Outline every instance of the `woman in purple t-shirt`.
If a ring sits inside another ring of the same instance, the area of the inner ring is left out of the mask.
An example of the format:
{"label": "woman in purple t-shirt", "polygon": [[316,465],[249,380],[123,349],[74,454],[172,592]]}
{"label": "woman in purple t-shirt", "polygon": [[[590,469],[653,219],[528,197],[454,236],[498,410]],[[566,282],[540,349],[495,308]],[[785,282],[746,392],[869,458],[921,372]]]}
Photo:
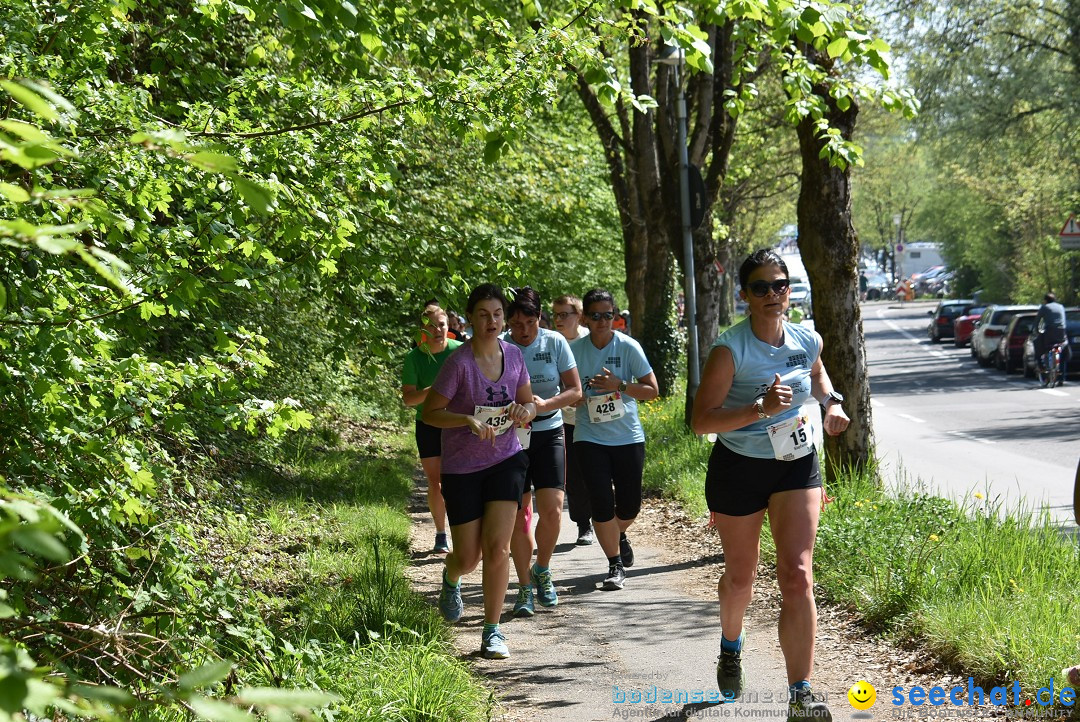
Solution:
{"label": "woman in purple t-shirt", "polygon": [[474,335],[447,359],[431,387],[421,416],[425,423],[442,429],[442,487],[454,550],[447,556],[439,602],[440,613],[450,622],[458,621],[463,612],[459,578],[475,569],[483,558],[484,627],[480,652],[488,659],[506,658],[510,655],[498,624],[508,585],[510,540],[522,496],[528,462],[514,429],[531,421],[536,415],[529,375],[520,349],[499,339],[504,327],[507,302],[499,286],[484,283],[470,293],[466,310]]}

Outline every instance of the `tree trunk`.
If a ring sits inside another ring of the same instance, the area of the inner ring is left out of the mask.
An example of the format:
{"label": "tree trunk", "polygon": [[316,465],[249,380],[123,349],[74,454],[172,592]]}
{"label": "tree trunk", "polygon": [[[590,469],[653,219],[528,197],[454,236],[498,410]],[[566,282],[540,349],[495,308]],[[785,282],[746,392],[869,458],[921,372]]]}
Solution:
{"label": "tree trunk", "polygon": [[[813,307],[815,326],[823,338],[822,360],[836,389],[845,395],[844,409],[852,419],[848,429],[838,437],[825,436],[826,473],[828,479],[835,480],[841,471],[871,469],[873,441],[869,386],[859,295],[857,266],[859,242],[851,221],[850,170],[830,165],[828,158],[820,158],[824,143],[815,135],[815,121],[808,117],[797,125],[803,173],[797,213],[799,231],[798,245],[813,291]],[[839,129],[844,140],[851,140],[859,107],[854,103],[845,111],[839,110],[825,85],[814,86],[814,92],[826,100],[829,108],[827,118],[831,127]],[[827,63],[827,58],[811,57],[820,63]]]}

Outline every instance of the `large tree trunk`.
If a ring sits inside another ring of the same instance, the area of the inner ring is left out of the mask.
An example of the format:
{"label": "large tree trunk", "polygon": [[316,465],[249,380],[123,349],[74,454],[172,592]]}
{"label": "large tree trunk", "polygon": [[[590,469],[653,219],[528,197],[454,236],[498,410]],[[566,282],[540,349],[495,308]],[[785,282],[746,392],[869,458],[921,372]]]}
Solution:
{"label": "large tree trunk", "polygon": [[[873,441],[869,386],[857,275],[859,243],[851,221],[850,169],[831,166],[828,159],[820,157],[824,143],[815,135],[815,121],[808,117],[799,123],[797,129],[802,159],[802,180],[797,212],[799,232],[798,245],[813,291],[813,308],[815,325],[824,340],[822,359],[836,389],[845,395],[844,409],[852,419],[848,429],[838,437],[825,436],[825,452],[828,479],[836,479],[839,472],[847,469],[864,470],[871,467]],[[828,120],[831,127],[839,129],[844,140],[851,140],[858,110],[855,103],[842,112],[829,95],[827,86],[814,86],[814,92],[827,101],[829,107]],[[824,65],[827,59],[813,58]]]}

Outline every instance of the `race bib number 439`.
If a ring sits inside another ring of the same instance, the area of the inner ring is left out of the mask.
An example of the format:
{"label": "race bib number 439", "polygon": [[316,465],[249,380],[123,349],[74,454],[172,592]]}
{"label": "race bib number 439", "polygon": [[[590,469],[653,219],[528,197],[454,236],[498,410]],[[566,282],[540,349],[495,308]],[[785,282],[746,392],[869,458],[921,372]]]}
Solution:
{"label": "race bib number 439", "polygon": [[766,427],[773,449],[775,458],[779,460],[790,461],[801,458],[809,454],[813,449],[813,441],[808,416],[804,415],[797,415],[788,419],[770,425]]}
{"label": "race bib number 439", "polygon": [[619,392],[614,392],[609,394],[591,397],[587,401],[589,418],[592,423],[604,423],[616,420],[625,416],[625,406]]}
{"label": "race bib number 439", "polygon": [[474,417],[478,420],[494,428],[497,436],[503,434],[511,428],[512,422],[508,415],[509,406],[499,406],[501,407],[476,405],[474,408]]}

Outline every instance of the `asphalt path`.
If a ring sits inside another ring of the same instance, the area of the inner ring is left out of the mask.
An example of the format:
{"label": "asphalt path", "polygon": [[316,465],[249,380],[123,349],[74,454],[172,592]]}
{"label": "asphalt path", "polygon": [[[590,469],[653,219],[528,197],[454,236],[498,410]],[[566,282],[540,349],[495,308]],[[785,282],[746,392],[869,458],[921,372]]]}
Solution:
{"label": "asphalt path", "polygon": [[951,341],[934,345],[925,334],[934,303],[869,303],[862,306],[871,389],[873,422],[878,454],[884,475],[893,485],[920,488],[973,504],[1000,502],[1006,508],[1038,508],[1045,504],[1054,522],[1071,528],[1073,483],[1080,452],[1080,385],[1074,381],[1056,389],[1041,389],[1036,381],[990,368],[980,368],[971,357],[969,348],[955,348]]}

